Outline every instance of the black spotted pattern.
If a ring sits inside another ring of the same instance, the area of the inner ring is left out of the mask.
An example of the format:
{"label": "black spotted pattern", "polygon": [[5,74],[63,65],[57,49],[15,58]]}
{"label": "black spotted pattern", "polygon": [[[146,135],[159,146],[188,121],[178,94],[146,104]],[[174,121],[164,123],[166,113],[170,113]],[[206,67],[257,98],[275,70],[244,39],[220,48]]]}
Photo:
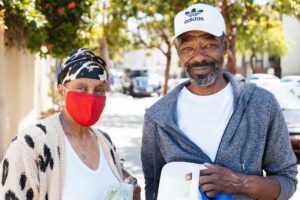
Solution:
{"label": "black spotted pattern", "polygon": [[31,188],[27,191],[26,196],[26,200],[32,200],[34,197],[34,193],[32,188]]}
{"label": "black spotted pattern", "polygon": [[37,124],[36,126],[40,128],[45,134],[47,133],[46,128],[47,127],[41,124]]}
{"label": "black spotted pattern", "polygon": [[32,136],[26,135],[24,136],[26,143],[27,143],[29,147],[34,148],[35,145],[31,137]]}
{"label": "black spotted pattern", "polygon": [[51,153],[50,149],[45,143],[44,145],[44,156],[40,155],[39,156],[39,165],[40,169],[42,172],[46,172],[47,166],[48,168],[49,164],[52,171],[54,163]]}
{"label": "black spotted pattern", "polygon": [[13,138],[12,141],[13,143],[17,138],[17,136]]}
{"label": "black spotted pattern", "polygon": [[7,159],[4,159],[3,161],[2,168],[3,166],[2,173],[3,171],[2,176],[2,185],[3,187],[5,183],[8,176],[9,170],[9,163]]}
{"label": "black spotted pattern", "polygon": [[19,200],[19,199],[13,191],[9,190],[5,193],[5,200]]}
{"label": "black spotted pattern", "polygon": [[59,159],[60,157],[60,148],[61,147],[57,146],[57,151]]}
{"label": "black spotted pattern", "polygon": [[19,184],[21,188],[21,190],[24,190],[26,184],[27,178],[24,172],[23,172],[20,177]]}
{"label": "black spotted pattern", "polygon": [[116,164],[114,153],[112,149],[110,149],[110,152],[113,159],[114,164]]}

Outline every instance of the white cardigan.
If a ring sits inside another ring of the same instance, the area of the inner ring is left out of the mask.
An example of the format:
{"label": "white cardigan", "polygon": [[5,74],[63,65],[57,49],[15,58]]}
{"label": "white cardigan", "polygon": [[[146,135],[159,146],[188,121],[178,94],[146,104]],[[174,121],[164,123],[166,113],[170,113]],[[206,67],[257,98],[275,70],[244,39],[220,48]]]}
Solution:
{"label": "white cardigan", "polygon": [[[42,120],[36,124],[27,128],[18,134],[9,147],[4,157],[0,166],[0,199],[17,199],[21,200],[25,199],[40,200],[61,200],[64,182],[65,158],[64,133],[60,122],[58,113],[54,115]],[[112,143],[99,131],[93,128],[93,130],[97,135],[98,141],[109,164],[115,176],[121,182],[123,179],[122,170],[119,157]]]}

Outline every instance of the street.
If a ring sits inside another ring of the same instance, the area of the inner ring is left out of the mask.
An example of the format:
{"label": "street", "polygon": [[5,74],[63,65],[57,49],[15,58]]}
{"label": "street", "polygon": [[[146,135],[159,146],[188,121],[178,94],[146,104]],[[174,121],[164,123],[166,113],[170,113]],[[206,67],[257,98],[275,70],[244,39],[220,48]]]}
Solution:
{"label": "street", "polygon": [[[127,170],[137,178],[139,184],[142,188],[142,192],[141,194],[143,200],[144,198],[144,182],[141,165],[140,153],[142,132],[143,118],[144,113],[146,108],[150,107],[151,105],[159,99],[159,97],[131,98],[133,97],[125,95],[118,93],[109,93],[107,98],[106,105],[105,109],[100,119],[100,121],[97,125],[100,129],[106,132],[110,135],[120,154],[125,160],[124,164]],[[300,199],[300,193],[299,188],[296,193],[291,199],[293,200]],[[298,164],[298,172],[300,169],[300,164]],[[300,180],[300,176],[298,173],[298,180]]]}

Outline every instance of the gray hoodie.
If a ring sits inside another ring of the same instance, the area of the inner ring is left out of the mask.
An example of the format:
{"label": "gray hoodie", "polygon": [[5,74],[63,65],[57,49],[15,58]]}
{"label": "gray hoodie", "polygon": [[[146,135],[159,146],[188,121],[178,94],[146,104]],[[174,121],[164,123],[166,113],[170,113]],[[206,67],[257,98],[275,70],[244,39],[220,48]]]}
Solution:
{"label": "gray hoodie", "polygon": [[[145,180],[146,200],[155,199],[158,188],[162,167],[167,163],[175,161],[181,161],[197,163],[201,164],[206,162],[225,167],[235,172],[251,175],[263,176],[263,169],[266,173],[266,176],[271,176],[275,178],[280,182],[281,192],[278,199],[285,200],[289,199],[296,190],[297,180],[296,176],[297,172],[296,158],[291,147],[288,130],[280,108],[274,96],[269,92],[255,85],[236,80],[233,75],[225,72],[224,77],[232,84],[234,99],[234,110],[225,130],[218,149],[215,162],[212,162],[210,158],[192,141],[187,138],[178,127],[176,113],[177,101],[180,90],[190,82],[186,82],[181,84],[147,110],[144,123],[141,156]],[[241,199],[245,200],[251,198],[241,194],[233,196],[236,200]]]}

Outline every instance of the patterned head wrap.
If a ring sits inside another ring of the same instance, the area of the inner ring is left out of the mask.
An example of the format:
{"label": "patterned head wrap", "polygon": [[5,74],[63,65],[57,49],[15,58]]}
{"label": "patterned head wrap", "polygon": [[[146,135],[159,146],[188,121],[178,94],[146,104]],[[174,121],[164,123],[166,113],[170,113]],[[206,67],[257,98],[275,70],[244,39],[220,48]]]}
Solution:
{"label": "patterned head wrap", "polygon": [[58,84],[65,84],[73,80],[81,78],[87,78],[99,80],[103,81],[107,81],[108,78],[106,68],[106,63],[101,57],[97,56],[90,50],[86,48],[79,48],[81,49],[74,50],[69,56],[65,62],[63,63],[61,72],[58,76]]}

